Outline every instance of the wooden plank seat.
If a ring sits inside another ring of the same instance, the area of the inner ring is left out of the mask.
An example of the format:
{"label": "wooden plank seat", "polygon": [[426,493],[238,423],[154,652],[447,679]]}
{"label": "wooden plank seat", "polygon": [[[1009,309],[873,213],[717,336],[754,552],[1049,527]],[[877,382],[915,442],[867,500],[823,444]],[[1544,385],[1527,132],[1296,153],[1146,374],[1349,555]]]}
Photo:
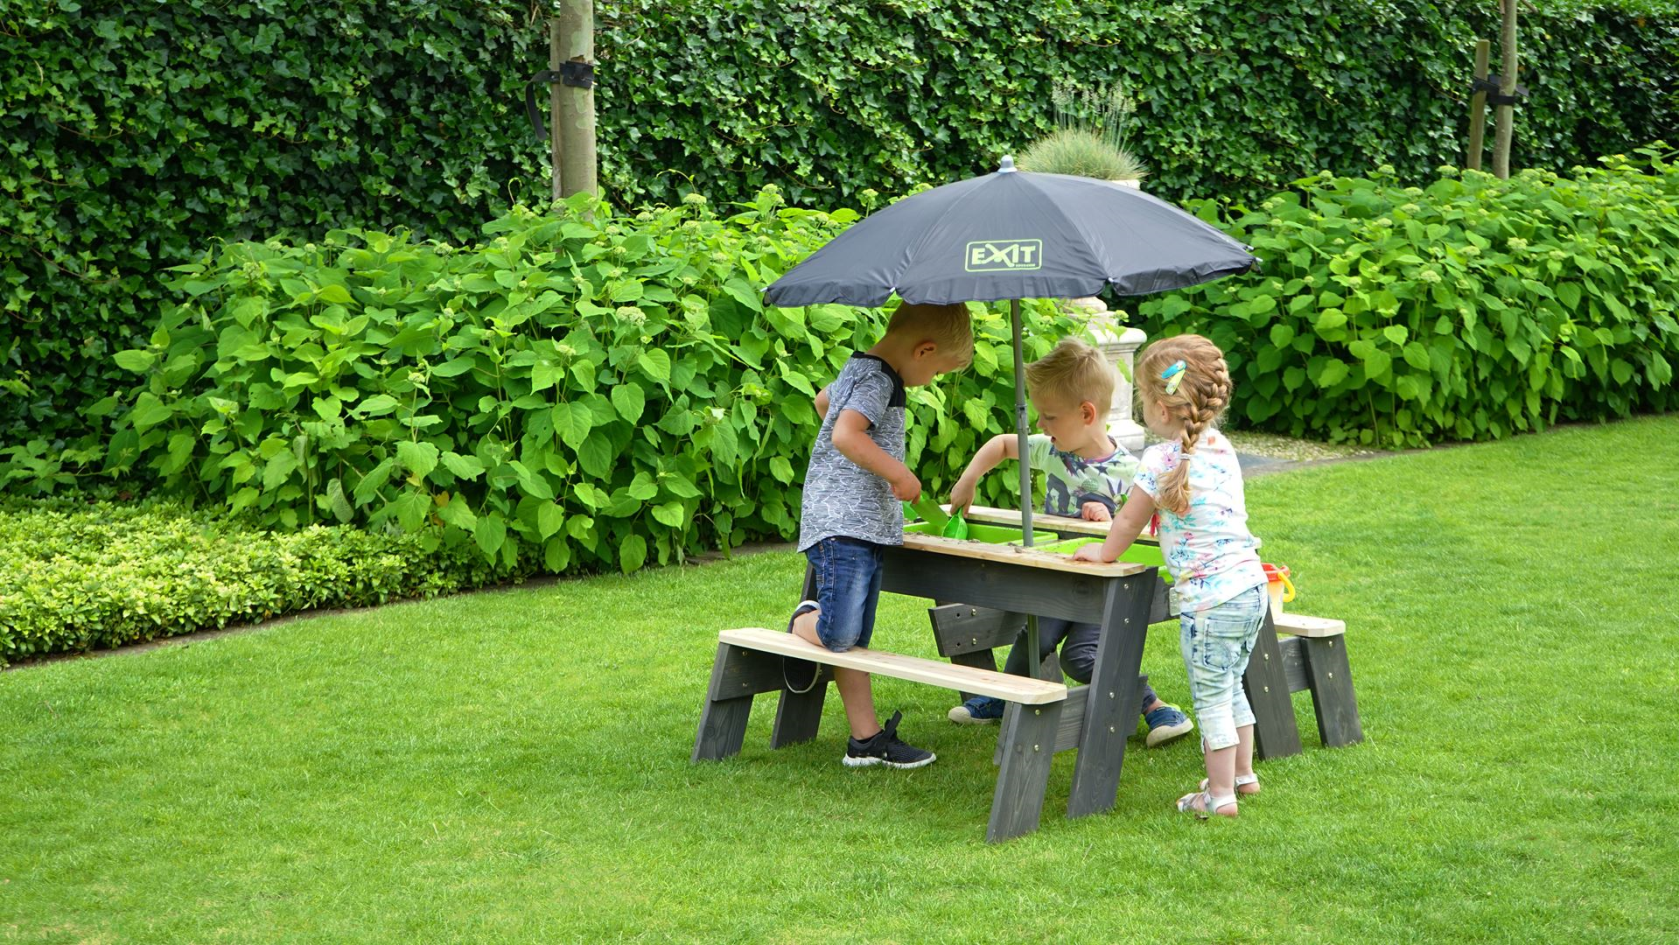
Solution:
{"label": "wooden plank seat", "polygon": [[[813,646],[786,633],[758,628],[722,630],[691,761],[720,760],[740,752],[753,699],[758,693],[781,693],[771,738],[771,749],[815,738],[832,667],[842,667],[905,680],[996,697],[1008,702],[999,739],[999,768],[987,834],[988,842],[1005,840],[1037,829],[1068,688],[1063,684],[877,650],[855,649],[840,654]],[[822,665],[818,684],[808,693],[796,694],[785,689],[782,661],[790,656]]]}
{"label": "wooden plank seat", "polygon": [[877,650],[857,648],[841,653],[813,646],[789,633],[756,628],[724,630],[719,635],[720,642],[798,659],[998,698],[1008,702],[1036,705],[1065,700],[1068,688],[1062,683],[1005,674],[992,669],[970,667]]}

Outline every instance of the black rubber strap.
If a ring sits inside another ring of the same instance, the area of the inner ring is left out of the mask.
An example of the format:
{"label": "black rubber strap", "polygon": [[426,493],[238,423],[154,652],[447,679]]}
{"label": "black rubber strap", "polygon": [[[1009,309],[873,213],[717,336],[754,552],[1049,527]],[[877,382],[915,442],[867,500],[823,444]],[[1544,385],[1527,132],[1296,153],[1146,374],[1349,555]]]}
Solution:
{"label": "black rubber strap", "polygon": [[539,85],[546,85],[561,80],[562,76],[560,71],[544,70],[533,75],[527,83],[526,90],[527,114],[534,132],[540,140],[547,140],[549,136],[542,122],[536,101],[536,92]]}

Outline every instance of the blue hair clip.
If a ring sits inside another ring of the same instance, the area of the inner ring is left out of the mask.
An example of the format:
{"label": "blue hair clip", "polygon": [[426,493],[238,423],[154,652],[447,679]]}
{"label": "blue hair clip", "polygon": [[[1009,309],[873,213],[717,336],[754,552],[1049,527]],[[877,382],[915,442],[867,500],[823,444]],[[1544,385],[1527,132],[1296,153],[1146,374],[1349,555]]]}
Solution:
{"label": "blue hair clip", "polygon": [[1178,388],[1186,372],[1186,363],[1182,360],[1177,360],[1163,371],[1160,376],[1166,382],[1164,390],[1167,395],[1174,395]]}

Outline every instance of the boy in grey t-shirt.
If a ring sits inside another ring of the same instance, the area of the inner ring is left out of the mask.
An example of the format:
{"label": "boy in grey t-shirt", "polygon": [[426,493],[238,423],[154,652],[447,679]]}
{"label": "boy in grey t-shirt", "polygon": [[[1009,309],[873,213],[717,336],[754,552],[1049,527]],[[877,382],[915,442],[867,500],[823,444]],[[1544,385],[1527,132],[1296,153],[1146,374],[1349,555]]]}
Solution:
{"label": "boy in grey t-shirt", "polygon": [[[805,477],[799,549],[807,555],[815,578],[816,600],[800,603],[789,625],[790,632],[811,644],[841,652],[870,643],[879,591],[882,546],[901,544],[904,524],[900,502],[920,498],[920,480],[905,465],[905,387],[925,385],[938,375],[960,369],[971,361],[973,346],[969,313],[964,305],[904,304],[894,312],[884,337],[866,352],[853,355],[836,379],[815,398],[822,423]],[[874,707],[869,674],[835,666],[834,675],[852,733],[842,762],[851,768],[882,764],[896,768],[916,768],[936,760],[932,753],[910,746],[897,737],[898,713],[882,728]],[[818,667],[806,660],[785,660],[788,689],[807,692],[817,679]]]}

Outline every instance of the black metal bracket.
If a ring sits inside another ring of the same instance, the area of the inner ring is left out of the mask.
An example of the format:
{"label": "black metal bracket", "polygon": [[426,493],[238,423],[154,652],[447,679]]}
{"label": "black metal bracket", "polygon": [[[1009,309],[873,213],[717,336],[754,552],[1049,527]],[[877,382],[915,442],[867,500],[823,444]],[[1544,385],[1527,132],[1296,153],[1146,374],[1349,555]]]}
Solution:
{"label": "black metal bracket", "polygon": [[526,98],[527,114],[534,133],[540,140],[547,140],[549,135],[541,119],[536,100],[537,86],[559,82],[569,87],[592,89],[595,83],[594,64],[575,60],[562,63],[560,70],[543,70],[533,75],[528,81],[526,87]]}
{"label": "black metal bracket", "polygon": [[562,83],[568,86],[589,89],[594,86],[594,64],[578,60],[563,62],[560,71]]}
{"label": "black metal bracket", "polygon": [[1491,75],[1483,79],[1475,79],[1471,85],[1471,94],[1485,93],[1487,97],[1487,103],[1494,106],[1519,104],[1530,96],[1527,88],[1519,84],[1514,88],[1514,94],[1507,96],[1500,94],[1501,78],[1496,75]]}

